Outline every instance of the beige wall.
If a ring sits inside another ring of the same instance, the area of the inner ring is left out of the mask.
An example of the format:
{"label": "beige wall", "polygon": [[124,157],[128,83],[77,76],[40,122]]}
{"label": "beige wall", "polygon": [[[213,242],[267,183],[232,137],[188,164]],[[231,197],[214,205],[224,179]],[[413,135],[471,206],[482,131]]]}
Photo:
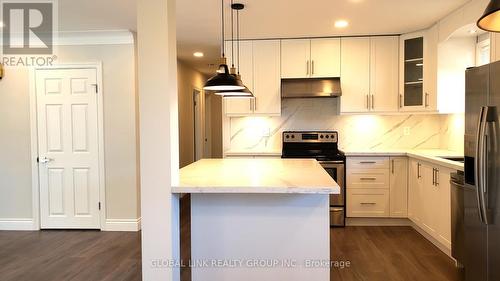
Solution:
{"label": "beige wall", "polygon": [[[193,162],[195,158],[194,149],[194,117],[193,94],[193,90],[196,89],[202,90],[206,79],[203,74],[195,70],[180,60],[178,63],[178,84],[179,122],[179,146],[180,166],[181,168]],[[201,108],[204,108],[204,98],[202,94],[202,103]]]}
{"label": "beige wall", "polygon": [[29,75],[28,71],[24,69],[20,70],[15,70],[6,69],[5,77],[0,81],[0,150],[2,157],[2,161],[0,161],[0,219],[27,218],[32,218],[32,203],[30,139],[29,84],[28,86]]}
{"label": "beige wall", "polygon": [[[101,61],[103,68],[104,124],[106,183],[106,217],[112,219],[131,219],[138,218],[140,214],[138,200],[139,193],[137,160],[137,127],[136,88],[134,46],[130,45],[68,46],[59,46],[57,52],[58,59],[56,63],[83,63]],[[7,69],[5,77],[0,83],[0,142],[3,159],[0,163],[0,218],[32,218],[31,204],[32,200],[30,146],[29,99],[29,78],[27,69]]]}

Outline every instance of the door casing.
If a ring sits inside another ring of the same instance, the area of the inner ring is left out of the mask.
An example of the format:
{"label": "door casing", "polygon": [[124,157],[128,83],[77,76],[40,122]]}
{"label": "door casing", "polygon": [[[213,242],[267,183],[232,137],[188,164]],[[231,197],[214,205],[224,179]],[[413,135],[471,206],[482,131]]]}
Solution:
{"label": "door casing", "polygon": [[100,229],[105,231],[106,219],[105,175],[104,142],[103,102],[103,95],[102,62],[93,62],[91,63],[76,63],[60,64],[51,66],[30,68],[29,75],[30,124],[31,148],[32,193],[32,208],[33,230],[40,230],[40,196],[39,173],[37,160],[38,156],[38,136],[37,113],[36,82],[36,72],[40,70],[95,69],[97,74],[98,96],[97,94],[98,128],[98,152],[99,174],[99,196],[101,204],[101,210],[99,215],[100,221]]}

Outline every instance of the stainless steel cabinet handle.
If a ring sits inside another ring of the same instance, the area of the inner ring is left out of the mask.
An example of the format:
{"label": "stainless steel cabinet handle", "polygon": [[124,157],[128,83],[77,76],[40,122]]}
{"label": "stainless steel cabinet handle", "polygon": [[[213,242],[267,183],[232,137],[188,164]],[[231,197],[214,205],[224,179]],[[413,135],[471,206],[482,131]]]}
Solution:
{"label": "stainless steel cabinet handle", "polygon": [[256,111],[257,111],[257,103],[256,98],[253,98],[253,105],[254,103],[253,110]]}
{"label": "stainless steel cabinet handle", "polygon": [[360,180],[369,181],[367,180],[373,181],[377,179],[372,177],[371,178],[363,177],[364,178],[360,178]]}
{"label": "stainless steel cabinet handle", "polygon": [[359,204],[364,205],[375,205],[378,203],[370,202],[362,202]]}
{"label": "stainless steel cabinet handle", "polygon": [[403,96],[401,93],[399,96],[399,107],[402,108],[403,106],[402,99],[403,101]]}
{"label": "stainless steel cabinet handle", "polygon": [[366,95],[366,105],[367,109],[370,109],[370,102],[369,95]]}
{"label": "stainless steel cabinet handle", "polygon": [[435,186],[435,168],[433,168],[432,173],[432,185]]}
{"label": "stainless steel cabinet handle", "polygon": [[306,75],[309,75],[309,62],[310,64],[309,59],[306,63]]}
{"label": "stainless steel cabinet handle", "polygon": [[315,71],[314,59],[313,61],[312,59],[311,64],[311,74],[314,75]]}
{"label": "stainless steel cabinet handle", "polygon": [[374,95],[371,95],[371,108],[374,109]]}
{"label": "stainless steel cabinet handle", "polygon": [[425,96],[425,107],[428,107],[429,106],[428,97],[429,99],[429,95],[426,91]]}
{"label": "stainless steel cabinet handle", "polygon": [[421,178],[420,167],[421,169],[421,165],[419,162],[417,165],[417,178]]}
{"label": "stainless steel cabinet handle", "polygon": [[358,163],[362,164],[376,164],[376,162],[374,161],[362,161]]}
{"label": "stainless steel cabinet handle", "polygon": [[394,164],[394,159],[392,159],[392,174],[394,174],[394,166],[395,162]]}
{"label": "stainless steel cabinet handle", "polygon": [[439,169],[436,168],[435,171],[436,176],[435,177],[435,186],[439,186]]}

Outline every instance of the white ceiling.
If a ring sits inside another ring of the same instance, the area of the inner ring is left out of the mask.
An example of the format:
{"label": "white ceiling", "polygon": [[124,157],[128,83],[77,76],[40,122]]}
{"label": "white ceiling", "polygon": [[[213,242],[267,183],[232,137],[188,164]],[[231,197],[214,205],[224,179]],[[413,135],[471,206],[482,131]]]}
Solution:
{"label": "white ceiling", "polygon": [[[234,0],[246,5],[245,9],[240,13],[241,29],[241,36],[248,39],[261,38],[285,38],[346,35],[400,34],[427,28],[470,0],[319,0]],[[177,0],[177,21],[178,57],[206,73],[214,72],[208,67],[208,63],[216,63],[219,56],[220,36],[220,0]],[[339,19],[348,20],[350,24],[348,28],[340,30],[334,28],[334,22]],[[192,57],[194,51],[201,51],[205,53],[205,57],[201,59]],[[230,0],[225,0],[227,15],[230,10]],[[228,16],[225,21],[230,21]],[[228,35],[230,30],[225,30]]]}

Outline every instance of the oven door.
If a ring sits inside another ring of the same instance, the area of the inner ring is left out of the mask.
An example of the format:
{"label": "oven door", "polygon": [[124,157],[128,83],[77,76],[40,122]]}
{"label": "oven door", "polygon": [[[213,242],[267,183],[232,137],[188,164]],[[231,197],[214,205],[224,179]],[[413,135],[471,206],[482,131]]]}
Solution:
{"label": "oven door", "polygon": [[330,206],[345,206],[345,183],[344,179],[345,175],[345,165],[343,161],[324,161],[320,163],[321,165],[336,182],[337,182],[340,187],[340,194],[334,194],[330,196]]}

